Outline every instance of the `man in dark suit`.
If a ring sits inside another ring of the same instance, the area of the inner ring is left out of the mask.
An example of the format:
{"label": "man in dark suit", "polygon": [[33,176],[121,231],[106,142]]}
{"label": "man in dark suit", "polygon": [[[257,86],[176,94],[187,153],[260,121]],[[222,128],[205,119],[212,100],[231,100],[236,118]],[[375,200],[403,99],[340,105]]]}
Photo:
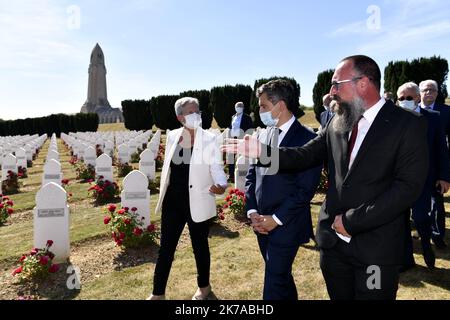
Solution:
{"label": "man in dark suit", "polygon": [[[424,260],[429,269],[433,269],[435,265],[435,256],[431,246],[432,224],[430,214],[432,207],[432,196],[437,186],[442,187],[444,191],[449,189],[450,173],[448,150],[444,135],[441,126],[439,113],[431,110],[420,108],[419,103],[421,99],[419,86],[412,82],[401,85],[397,92],[398,102],[399,106],[407,110],[423,115],[428,122],[427,139],[428,143],[429,167],[428,174],[425,185],[419,198],[412,207],[412,215],[415,226],[420,236],[423,252]],[[405,218],[406,224],[406,246],[405,259],[403,264],[402,271],[409,269],[415,265],[410,224],[410,215],[409,212]]]}
{"label": "man in dark suit", "polygon": [[320,165],[324,160],[328,159],[329,188],[319,216],[316,239],[321,251],[321,267],[330,299],[395,299],[398,286],[398,271],[404,256],[405,223],[404,219],[406,212],[418,198],[423,188],[428,170],[428,154],[426,136],[427,125],[426,120],[402,109],[380,97],[381,72],[375,61],[366,56],[352,56],[342,60],[337,67],[332,80],[330,94],[337,103],[335,115],[318,137],[302,147],[278,149],[264,145],[251,136],[247,136],[242,140],[231,140],[221,147],[222,151],[242,154],[252,158],[259,158],[260,163],[267,163],[266,155],[273,161],[279,160],[278,165],[283,172],[296,170],[301,171]]}
{"label": "man in dark suit", "polygon": [[326,94],[323,98],[323,106],[325,110],[325,111],[320,114],[320,130],[324,129],[329,120],[331,119],[334,114],[331,109],[330,105],[332,101],[330,94]]}
{"label": "man in dark suit", "polygon": [[[444,104],[435,103],[438,95],[438,85],[436,81],[432,80],[426,80],[419,84],[421,96],[421,107],[424,109],[438,111],[440,114],[441,123],[446,139],[447,146],[450,151],[450,107]],[[445,209],[443,195],[449,190],[441,187],[434,191],[433,196],[432,225],[433,232],[432,234],[432,238],[437,248],[442,249],[446,248],[447,246],[444,240],[445,234]]]}
{"label": "man in dark suit", "polygon": [[[230,138],[243,138],[245,134],[251,134],[254,127],[253,122],[250,116],[244,112],[245,106],[243,102],[237,102],[235,105],[236,114],[233,115],[230,126],[229,125],[230,133]],[[226,160],[229,165],[229,177],[232,182],[234,182],[234,174],[235,168],[234,157]]]}
{"label": "man in dark suit", "polygon": [[[313,234],[310,207],[310,202],[319,183],[321,167],[317,167],[301,173],[288,173],[271,175],[267,174],[268,169],[251,165],[246,180],[246,206],[248,217],[255,223],[265,220],[271,223],[270,231],[263,230],[262,233],[256,232],[260,250],[265,262],[265,270],[263,300],[298,300],[296,286],[292,274],[292,266],[300,244],[308,243]],[[289,147],[302,146],[317,136],[315,133],[302,126],[293,115],[298,107],[298,96],[290,82],[285,80],[275,80],[263,85],[257,90],[257,96],[259,100],[261,119],[267,125],[267,129],[260,133],[258,138],[263,142],[275,146]]]}

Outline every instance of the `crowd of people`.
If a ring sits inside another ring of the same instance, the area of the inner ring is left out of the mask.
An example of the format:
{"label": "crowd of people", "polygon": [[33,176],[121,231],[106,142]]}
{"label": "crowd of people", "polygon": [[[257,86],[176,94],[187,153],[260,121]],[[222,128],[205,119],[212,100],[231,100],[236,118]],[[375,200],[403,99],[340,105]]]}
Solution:
{"label": "crowd of people", "polygon": [[[254,232],[265,266],[263,300],[297,300],[298,296],[292,272],[292,266],[300,246],[314,238],[320,251],[320,265],[330,299],[396,299],[400,273],[414,267],[411,218],[421,244],[425,263],[431,271],[436,265],[432,242],[439,249],[446,249],[444,195],[450,188],[449,136],[450,132],[450,107],[436,102],[439,88],[435,80],[425,80],[419,84],[408,82],[399,87],[395,98],[392,93],[381,94],[381,71],[376,62],[368,56],[357,55],[344,58],[335,69],[329,92],[323,98],[324,111],[320,117],[320,127],[317,134],[295,118],[299,97],[289,80],[273,80],[259,87],[256,93],[259,103],[259,117],[267,128],[253,132],[253,122],[242,103],[237,103],[230,127],[230,139],[219,149],[213,134],[202,129],[198,99],[182,98],[175,103],[175,112],[182,128],[170,132],[167,138],[166,156],[161,176],[161,192],[156,211],[162,211],[161,246],[155,270],[153,292],[149,299],[157,300],[164,299],[166,285],[177,244],[184,226],[188,225],[198,272],[198,288],[193,297],[198,300],[216,299],[209,281],[210,257],[208,242],[208,220],[215,216],[215,195],[223,194],[227,186],[227,179],[219,156],[222,152],[233,158],[237,154],[254,159],[246,176],[246,212]],[[320,181],[322,169],[328,177],[328,190],[321,208],[314,236],[310,205]],[[230,175],[235,170],[231,164]]]}

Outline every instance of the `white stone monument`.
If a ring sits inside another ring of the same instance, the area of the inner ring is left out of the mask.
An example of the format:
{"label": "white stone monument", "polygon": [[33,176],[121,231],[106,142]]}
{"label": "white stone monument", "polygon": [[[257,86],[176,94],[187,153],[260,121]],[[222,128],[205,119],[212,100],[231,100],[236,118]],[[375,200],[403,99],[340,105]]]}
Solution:
{"label": "white stone monument", "polygon": [[18,172],[17,162],[17,158],[12,154],[10,153],[5,156],[2,163],[2,181],[4,181],[8,179],[8,171],[11,171],[17,174]]}
{"label": "white stone monument", "polygon": [[148,179],[152,181],[155,179],[156,173],[156,168],[155,163],[154,156],[151,150],[149,149],[145,149],[140,155],[139,167],[139,171],[140,171],[146,175]]}
{"label": "white stone monument", "polygon": [[62,180],[61,165],[58,161],[54,159],[49,159],[44,166],[44,171],[42,177],[42,186],[44,186],[49,183],[53,182],[60,186]]}
{"label": "white stone monument", "polygon": [[114,182],[112,163],[112,160],[110,156],[104,153],[97,158],[95,167],[96,177],[100,176],[104,176],[104,181],[107,181]]}
{"label": "white stone monument", "polygon": [[128,146],[124,144],[120,144],[118,148],[118,158],[119,162],[123,164],[131,162],[130,161],[130,155]]}
{"label": "white stone monument", "polygon": [[96,164],[96,159],[97,159],[95,147],[90,146],[89,147],[85,149],[83,159],[84,163],[87,165],[95,166]]}
{"label": "white stone monument", "polygon": [[124,178],[123,183],[123,190],[121,193],[121,203],[122,207],[126,207],[131,208],[135,207],[139,210],[137,212],[139,216],[144,218],[144,227],[150,226],[150,192],[148,189],[148,178],[141,172],[137,170],[133,170]]}
{"label": "white stone monument", "polygon": [[36,195],[36,206],[34,209],[34,247],[39,248],[44,248],[48,240],[53,240],[53,245],[49,250],[55,254],[53,262],[58,263],[64,262],[70,257],[69,218],[69,207],[67,204],[67,193],[63,188],[55,183],[51,182],[43,186]]}

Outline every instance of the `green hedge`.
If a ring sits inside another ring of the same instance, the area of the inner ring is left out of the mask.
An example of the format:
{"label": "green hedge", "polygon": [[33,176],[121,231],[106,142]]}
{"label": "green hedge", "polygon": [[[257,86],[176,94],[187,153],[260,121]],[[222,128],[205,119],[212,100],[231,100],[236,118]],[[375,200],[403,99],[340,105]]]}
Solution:
{"label": "green hedge", "polygon": [[399,87],[406,82],[412,81],[419,85],[419,82],[430,79],[437,81],[439,88],[439,93],[437,99],[437,103],[444,103],[448,93],[446,83],[449,70],[448,61],[443,58],[434,56],[430,58],[420,58],[409,61],[393,61],[389,62],[384,71],[384,87],[385,91],[391,91],[395,97]]}
{"label": "green hedge", "polygon": [[175,102],[179,99],[179,95],[160,95],[162,96],[153,97],[150,101],[150,106],[154,121],[155,125],[159,128],[163,130],[171,129],[170,130],[179,128],[181,126],[175,114],[174,106]]}
{"label": "green hedge", "polygon": [[37,134],[41,135],[46,133],[49,137],[54,133],[59,137],[62,132],[66,133],[73,132],[97,132],[99,121],[98,115],[95,113],[84,114],[86,113],[79,113],[74,115],[58,114],[54,114],[49,116],[38,118],[32,118],[4,121],[0,121],[0,136],[30,135]]}
{"label": "green hedge", "polygon": [[135,131],[144,130],[151,130],[153,126],[154,122],[151,109],[151,105],[150,101],[146,100],[125,100],[121,102],[124,119],[124,123],[126,128],[130,130],[137,130]]}
{"label": "green hedge", "polygon": [[226,128],[230,126],[232,117],[235,113],[235,103],[240,101],[243,102],[247,109],[250,104],[250,101],[252,93],[252,88],[247,85],[238,84],[234,86],[228,85],[217,87],[211,89],[210,105],[210,109],[213,111],[215,120],[220,128]]}
{"label": "green hedge", "polygon": [[[300,86],[294,78],[284,77],[279,77],[275,76],[270,78],[262,78],[255,81],[251,98],[250,108],[252,112],[254,112],[255,123],[254,123],[256,127],[260,127],[264,128],[265,126],[261,121],[259,115],[259,106],[258,99],[256,96],[256,90],[262,85],[270,81],[279,79],[290,80],[296,90],[296,94],[300,97],[300,93],[301,91]],[[300,102],[297,111],[294,115],[298,118],[302,117],[305,114],[303,110],[300,109]]]}
{"label": "green hedge", "polygon": [[316,83],[313,88],[313,94],[314,110],[316,119],[320,124],[320,114],[325,110],[323,107],[323,96],[330,92],[331,86],[331,81],[335,70],[331,69],[325,71],[318,74]]}

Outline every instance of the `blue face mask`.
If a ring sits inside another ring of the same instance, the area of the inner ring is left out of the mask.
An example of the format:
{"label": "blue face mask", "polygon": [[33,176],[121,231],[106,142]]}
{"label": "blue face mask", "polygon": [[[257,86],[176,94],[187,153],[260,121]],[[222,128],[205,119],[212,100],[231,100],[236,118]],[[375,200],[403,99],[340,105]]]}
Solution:
{"label": "blue face mask", "polygon": [[260,113],[260,118],[263,124],[267,126],[268,127],[276,127],[279,121],[279,118],[274,119],[272,115],[271,111],[267,111],[269,112]]}

